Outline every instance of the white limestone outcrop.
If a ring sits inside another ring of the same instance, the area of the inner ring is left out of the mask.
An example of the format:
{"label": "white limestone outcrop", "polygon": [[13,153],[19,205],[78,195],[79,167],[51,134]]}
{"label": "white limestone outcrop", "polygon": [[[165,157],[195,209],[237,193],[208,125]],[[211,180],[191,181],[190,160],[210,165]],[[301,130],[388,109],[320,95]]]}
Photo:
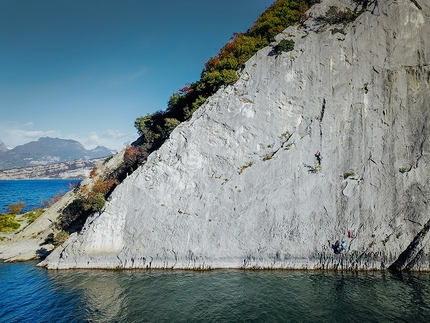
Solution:
{"label": "white limestone outcrop", "polygon": [[[310,18],[303,28],[289,28],[276,39],[289,38],[295,40],[295,50],[275,56],[271,47],[264,48],[247,62],[237,83],[219,91],[194,114],[191,120],[178,126],[160,149],[149,156],[148,161],[115,189],[104,211],[90,216],[81,233],[75,234],[40,264],[50,268],[335,268],[381,269],[393,265],[397,268],[429,269],[430,190],[429,186],[430,118],[430,7],[427,1],[381,0],[375,2],[354,22],[344,28],[345,34],[331,30],[336,26],[323,25]],[[318,17],[334,4],[350,5],[349,1],[324,1],[311,9],[310,17]],[[345,240],[347,248],[337,255],[332,247],[336,240]],[[323,158],[320,166],[315,156],[319,150]]]}

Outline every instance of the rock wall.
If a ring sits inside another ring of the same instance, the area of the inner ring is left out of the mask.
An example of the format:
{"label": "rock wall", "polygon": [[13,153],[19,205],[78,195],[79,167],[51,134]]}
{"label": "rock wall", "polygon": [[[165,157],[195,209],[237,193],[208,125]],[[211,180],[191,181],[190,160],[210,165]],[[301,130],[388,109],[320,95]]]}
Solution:
{"label": "rock wall", "polygon": [[[55,250],[41,265],[50,268],[266,268],[382,269],[387,268],[430,270],[428,235],[430,224],[429,201],[429,180],[430,70],[429,63],[430,7],[424,0],[373,1],[365,13],[347,26],[331,26],[315,19],[325,13],[330,5],[351,6],[350,1],[324,1],[310,9],[310,18],[302,28],[289,28],[276,39],[291,38],[296,42],[294,51],[276,55],[270,46],[262,50],[247,62],[237,83],[219,91],[196,112],[190,121],[179,126],[161,148],[150,156],[147,162],[116,188],[103,212],[92,215],[81,232],[72,236],[62,247]],[[336,254],[333,246],[337,240],[346,242],[346,249]],[[318,151],[322,153],[321,164],[316,157]]]}

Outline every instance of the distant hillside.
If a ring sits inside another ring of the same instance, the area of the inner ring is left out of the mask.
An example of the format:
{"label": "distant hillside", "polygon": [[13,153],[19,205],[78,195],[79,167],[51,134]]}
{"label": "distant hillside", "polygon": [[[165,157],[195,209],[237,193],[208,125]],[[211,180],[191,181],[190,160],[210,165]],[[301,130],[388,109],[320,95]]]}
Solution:
{"label": "distant hillside", "polygon": [[44,165],[82,159],[91,159],[104,157],[112,155],[112,151],[105,147],[99,146],[88,151],[79,141],[63,139],[46,137],[11,149],[3,149],[4,144],[0,143],[0,170],[43,165]]}
{"label": "distant hillside", "polygon": [[17,168],[4,170],[0,170],[0,180],[32,179],[82,179],[88,176],[93,168],[104,160],[104,158],[99,158],[95,159],[83,159],[46,165],[21,168]]}

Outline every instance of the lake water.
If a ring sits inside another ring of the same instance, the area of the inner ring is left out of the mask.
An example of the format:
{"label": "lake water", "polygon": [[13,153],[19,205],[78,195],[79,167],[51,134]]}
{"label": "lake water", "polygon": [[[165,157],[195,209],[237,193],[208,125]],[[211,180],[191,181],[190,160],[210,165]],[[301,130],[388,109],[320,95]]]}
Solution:
{"label": "lake water", "polygon": [[80,182],[80,180],[0,180],[0,213],[8,213],[7,206],[14,203],[22,201],[27,205],[24,211],[29,211],[29,210],[41,207],[42,201],[46,200],[58,194],[63,194],[69,190],[69,183],[76,184]]}
{"label": "lake water", "polygon": [[264,271],[223,270],[203,271],[143,270],[127,271],[84,270],[50,271],[35,267],[35,262],[8,264],[0,263],[0,322],[313,322],[429,322],[430,308],[430,274],[409,274],[397,275],[387,272],[345,272]]}
{"label": "lake water", "polygon": [[[50,271],[36,267],[36,261],[21,263],[0,263],[0,322],[313,322],[430,322],[430,273],[396,274],[388,272],[371,272],[275,271],[216,270],[210,271],[136,270],[111,271],[99,270],[82,270]],[[0,181],[0,205],[7,205],[22,200],[29,205],[40,204],[40,199],[47,199],[61,189],[68,190],[67,180],[57,187],[57,181],[10,181],[6,187],[4,181]]]}

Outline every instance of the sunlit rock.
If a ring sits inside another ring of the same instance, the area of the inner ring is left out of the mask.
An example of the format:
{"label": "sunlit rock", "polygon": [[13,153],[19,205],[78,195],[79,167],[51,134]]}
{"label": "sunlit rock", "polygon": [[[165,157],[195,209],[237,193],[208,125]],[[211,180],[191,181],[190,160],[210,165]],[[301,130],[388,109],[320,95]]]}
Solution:
{"label": "sunlit rock", "polygon": [[[395,268],[429,269],[429,183],[430,75],[430,9],[427,1],[373,1],[368,10],[347,26],[324,25],[315,20],[333,4],[354,6],[350,1],[324,1],[311,9],[309,20],[300,28],[289,28],[275,39],[290,38],[296,43],[294,51],[275,55],[272,47],[264,48],[247,62],[236,84],[220,90],[195,113],[190,121],[178,126],[163,146],[149,157],[147,162],[116,188],[103,212],[89,218],[82,232],[71,237],[62,247],[55,250],[42,264],[50,268],[285,268],[384,269],[394,264]],[[346,242],[346,248],[338,254],[334,247],[337,240]],[[322,155],[320,161],[315,157],[318,150]]]}

